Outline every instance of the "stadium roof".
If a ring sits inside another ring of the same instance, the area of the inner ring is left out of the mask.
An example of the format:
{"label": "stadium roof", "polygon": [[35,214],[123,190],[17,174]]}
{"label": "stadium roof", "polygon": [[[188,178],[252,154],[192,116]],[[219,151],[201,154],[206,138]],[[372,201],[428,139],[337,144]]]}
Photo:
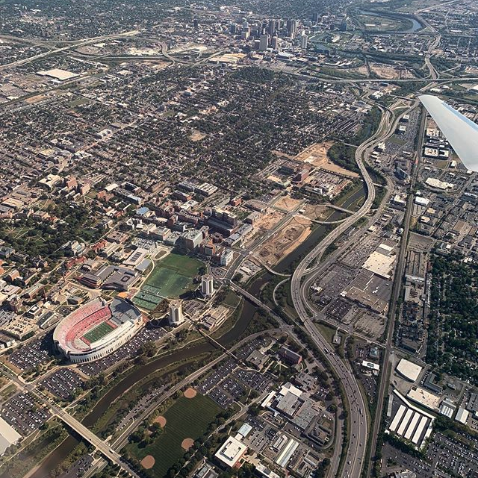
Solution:
{"label": "stadium roof", "polygon": [[430,95],[422,95],[419,98],[459,157],[468,170],[478,171],[478,125],[466,117],[437,97]]}

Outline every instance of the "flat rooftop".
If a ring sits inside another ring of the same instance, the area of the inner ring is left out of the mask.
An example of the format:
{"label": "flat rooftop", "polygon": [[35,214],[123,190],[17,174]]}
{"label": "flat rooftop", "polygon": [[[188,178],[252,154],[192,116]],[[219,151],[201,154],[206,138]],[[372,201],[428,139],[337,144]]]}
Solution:
{"label": "flat rooftop", "polygon": [[418,378],[422,370],[422,367],[414,363],[402,358],[396,368],[396,371],[405,378],[411,382],[415,382]]}

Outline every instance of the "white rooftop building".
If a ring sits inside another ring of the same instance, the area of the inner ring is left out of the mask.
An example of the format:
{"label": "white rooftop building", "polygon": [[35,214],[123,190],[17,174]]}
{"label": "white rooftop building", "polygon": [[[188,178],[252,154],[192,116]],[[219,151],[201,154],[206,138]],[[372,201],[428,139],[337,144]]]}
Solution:
{"label": "white rooftop building", "polygon": [[247,450],[247,446],[242,443],[234,437],[228,437],[223,445],[219,449],[216,453],[215,456],[220,462],[228,467],[233,468],[238,468],[241,464],[240,460],[243,457]]}
{"label": "white rooftop building", "polygon": [[402,358],[396,368],[396,371],[402,376],[411,382],[415,382],[418,378],[422,370],[422,367],[414,363]]}
{"label": "white rooftop building", "polygon": [[21,435],[12,427],[4,420],[0,417],[0,456],[2,456],[9,447],[17,443],[21,440]]}

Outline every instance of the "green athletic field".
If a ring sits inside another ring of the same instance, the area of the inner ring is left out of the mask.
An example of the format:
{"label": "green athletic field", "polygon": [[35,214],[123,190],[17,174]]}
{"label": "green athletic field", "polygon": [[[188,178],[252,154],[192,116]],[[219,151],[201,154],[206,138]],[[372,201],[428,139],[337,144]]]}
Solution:
{"label": "green athletic field", "polygon": [[192,279],[197,275],[202,262],[194,258],[174,253],[172,253],[156,263],[155,267],[138,293],[134,298],[134,302],[139,306],[147,310],[152,310],[160,303],[163,298],[176,298],[191,289],[193,284]]}
{"label": "green athletic field", "polygon": [[101,339],[110,333],[110,332],[115,329],[108,324],[109,323],[103,322],[99,324],[94,328],[88,332],[83,335],[83,337],[91,343],[93,343]]}
{"label": "green athletic field", "polygon": [[205,434],[210,423],[214,421],[218,414],[222,412],[222,409],[208,397],[197,394],[194,398],[190,399],[181,396],[163,415],[166,419],[166,424],[162,434],[152,443],[144,448],[139,447],[134,442],[127,446],[132,455],[136,456],[140,462],[146,455],[152,455],[155,460],[155,464],[152,469],[155,477],[164,477],[171,466],[187,452],[180,445],[185,438],[190,438],[195,440]]}

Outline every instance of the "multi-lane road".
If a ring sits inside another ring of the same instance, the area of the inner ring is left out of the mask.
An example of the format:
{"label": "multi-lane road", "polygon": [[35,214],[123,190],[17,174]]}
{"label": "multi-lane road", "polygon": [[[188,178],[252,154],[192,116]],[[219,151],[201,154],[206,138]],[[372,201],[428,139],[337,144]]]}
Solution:
{"label": "multi-lane road", "polygon": [[[382,109],[382,117],[379,127],[374,135],[357,148],[355,158],[365,183],[367,192],[366,200],[359,210],[338,226],[302,260],[292,276],[291,289],[294,306],[307,331],[316,344],[327,356],[331,367],[342,384],[349,409],[349,442],[346,450],[343,468],[340,476],[348,478],[360,478],[366,454],[366,446],[369,435],[369,426],[367,416],[367,406],[351,367],[349,363],[343,360],[330,349],[330,345],[315,325],[309,311],[313,313],[313,309],[308,303],[308,295],[310,286],[320,271],[319,261],[325,250],[358,220],[368,214],[373,204],[375,197],[375,189],[371,178],[366,169],[365,160],[366,153],[378,143],[389,137],[394,131],[398,121],[398,117],[394,122],[391,110]],[[409,110],[416,106],[416,103]]]}

